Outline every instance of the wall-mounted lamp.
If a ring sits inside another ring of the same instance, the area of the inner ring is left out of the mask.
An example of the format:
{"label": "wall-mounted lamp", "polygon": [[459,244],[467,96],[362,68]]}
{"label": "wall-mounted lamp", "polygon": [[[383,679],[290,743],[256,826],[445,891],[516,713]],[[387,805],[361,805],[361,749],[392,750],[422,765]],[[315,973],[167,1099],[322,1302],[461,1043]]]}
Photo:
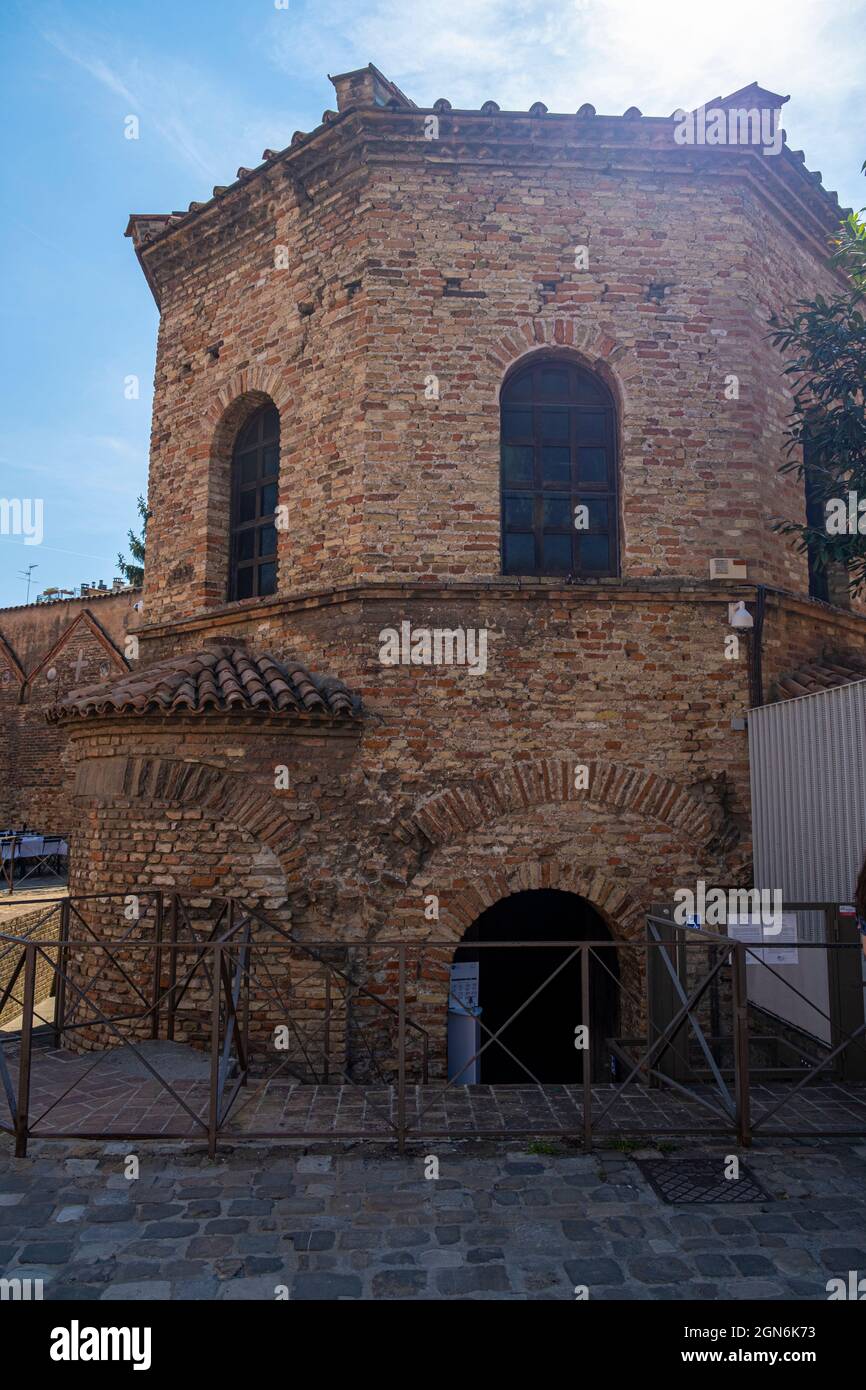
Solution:
{"label": "wall-mounted lamp", "polygon": [[739,601],[728,605],[728,617],[729,625],[736,629],[752,629],[754,625],[753,617],[746,607],[745,601]]}

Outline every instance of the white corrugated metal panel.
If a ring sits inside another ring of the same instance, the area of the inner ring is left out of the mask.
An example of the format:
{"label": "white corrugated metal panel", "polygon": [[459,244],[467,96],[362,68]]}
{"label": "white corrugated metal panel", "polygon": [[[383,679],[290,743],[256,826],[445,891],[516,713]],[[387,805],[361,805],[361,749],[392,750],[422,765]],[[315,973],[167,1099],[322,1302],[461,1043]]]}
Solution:
{"label": "white corrugated metal panel", "polygon": [[781,888],[785,901],[850,901],[866,846],[866,680],[825,691],[752,709],[748,717],[755,872],[755,887]]}
{"label": "white corrugated metal panel", "polygon": [[[866,680],[844,686],[750,710],[748,721],[755,874],[755,887],[781,889],[784,902],[850,902],[866,847]],[[805,949],[798,952],[798,961],[773,973],[755,968],[749,975],[748,994],[754,1002],[829,1044],[830,1034],[828,979],[825,952]],[[824,941],[824,920],[820,914],[797,913],[797,937],[802,942]]]}

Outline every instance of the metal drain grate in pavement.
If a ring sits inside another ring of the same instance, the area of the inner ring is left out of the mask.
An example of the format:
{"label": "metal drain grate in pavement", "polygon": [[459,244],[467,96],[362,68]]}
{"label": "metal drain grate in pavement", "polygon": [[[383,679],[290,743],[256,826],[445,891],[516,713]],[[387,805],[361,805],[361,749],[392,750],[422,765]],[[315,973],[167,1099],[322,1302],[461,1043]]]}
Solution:
{"label": "metal drain grate in pavement", "polygon": [[764,1202],[773,1200],[741,1160],[738,1178],[725,1178],[726,1160],[724,1154],[715,1158],[644,1160],[635,1160],[640,1170],[658,1196],[669,1205],[686,1203],[738,1205],[753,1202]]}

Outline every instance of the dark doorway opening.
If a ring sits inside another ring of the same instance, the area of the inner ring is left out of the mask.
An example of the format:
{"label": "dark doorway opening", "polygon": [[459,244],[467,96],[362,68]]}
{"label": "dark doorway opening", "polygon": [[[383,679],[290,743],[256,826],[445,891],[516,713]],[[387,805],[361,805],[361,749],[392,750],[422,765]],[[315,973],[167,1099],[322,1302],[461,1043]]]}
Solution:
{"label": "dark doorway opening", "polygon": [[[582,896],[559,890],[546,889],[520,892],[503,899],[482,913],[464,935],[465,944],[455,951],[454,962],[477,961],[479,976],[478,1002],[482,1012],[481,1046],[488,1043],[480,1059],[480,1081],[487,1084],[533,1084],[524,1067],[539,1081],[547,1083],[573,1083],[582,1080],[584,1051],[575,1048],[575,1029],[588,1022],[592,1044],[592,1080],[598,1082],[611,1081],[611,1056],[606,1040],[618,1034],[618,961],[615,949],[599,950],[589,963],[590,1018],[582,1018],[581,958],[568,949],[537,947],[472,950],[472,941],[613,941],[612,935],[596,910]],[[542,984],[541,992],[502,1032],[501,1043],[488,1041]],[[559,965],[564,967],[544,985]]]}

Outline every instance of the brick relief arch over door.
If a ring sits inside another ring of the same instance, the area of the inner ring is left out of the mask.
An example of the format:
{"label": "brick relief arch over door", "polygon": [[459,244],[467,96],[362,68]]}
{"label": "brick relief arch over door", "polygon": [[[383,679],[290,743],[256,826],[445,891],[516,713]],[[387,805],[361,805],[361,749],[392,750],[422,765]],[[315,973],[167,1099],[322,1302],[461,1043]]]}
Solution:
{"label": "brick relief arch over door", "polygon": [[571,358],[535,353],[511,373],[503,385],[500,398],[502,572],[511,575],[606,577],[619,574],[617,424],[614,397],[602,378]]}
{"label": "brick relief arch over door", "polygon": [[575,787],[574,772],[580,758],[549,757],[524,760],[499,768],[478,768],[471,783],[454,784],[435,793],[398,816],[390,832],[393,838],[408,846],[440,847],[463,838],[468,833],[535,806],[558,803],[579,803],[635,814],[676,831],[704,854],[729,854],[739,840],[738,828],[729,818],[718,799],[708,800],[697,795],[695,790],[650,769],[635,767],[599,758],[586,763],[588,778],[586,790]]}

